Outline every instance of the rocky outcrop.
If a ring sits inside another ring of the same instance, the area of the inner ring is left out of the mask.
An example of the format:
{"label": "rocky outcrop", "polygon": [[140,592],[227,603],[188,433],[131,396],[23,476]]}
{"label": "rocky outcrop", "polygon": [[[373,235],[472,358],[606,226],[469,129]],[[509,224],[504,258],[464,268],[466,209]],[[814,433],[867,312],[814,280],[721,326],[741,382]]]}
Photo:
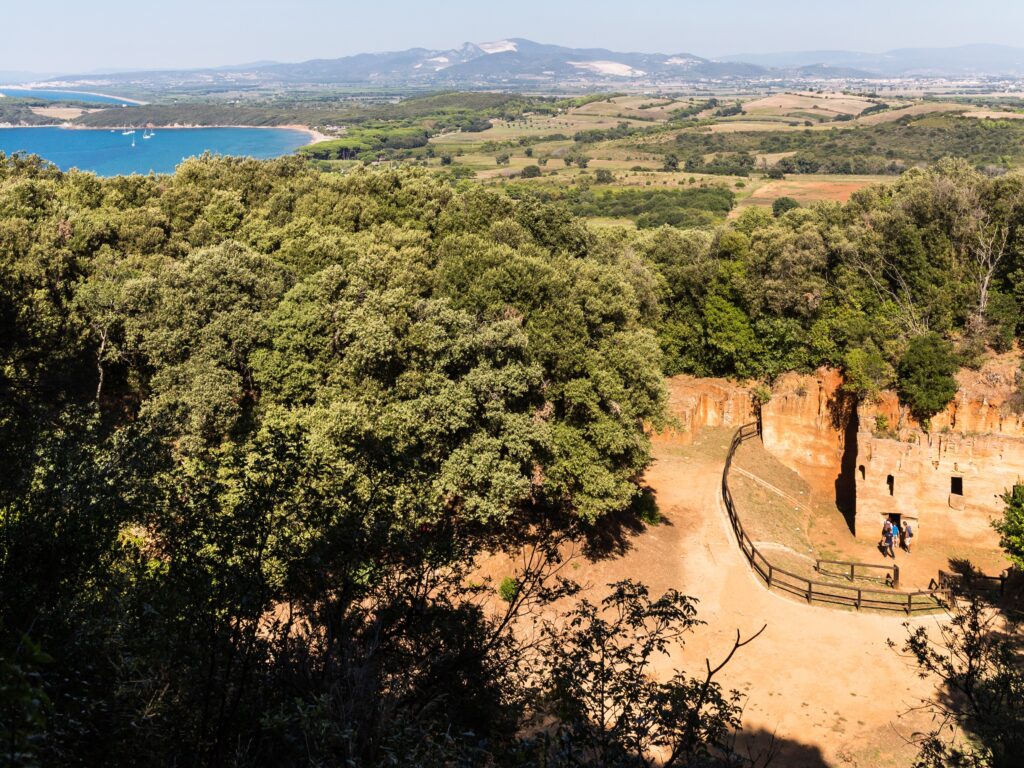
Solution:
{"label": "rocky outcrop", "polygon": [[780,377],[773,389],[771,399],[761,408],[762,435],[765,448],[785,464],[798,471],[805,468],[817,468],[838,473],[843,456],[845,429],[851,409],[841,391],[842,378],[838,371],[822,368],[813,375],[791,373]]}
{"label": "rocky outcrop", "polygon": [[[931,418],[929,426],[931,432],[970,434],[990,434],[1024,438],[1024,396],[1021,391],[1021,357],[1019,353],[1011,353],[991,358],[978,370],[963,369],[957,374],[958,390],[956,397],[944,410]],[[876,402],[872,403],[866,412],[873,419],[879,416],[884,418],[883,430],[889,430],[903,439],[922,431],[921,426],[898,401],[897,393],[889,391],[882,393]]]}
{"label": "rocky outcrop", "polygon": [[681,375],[668,379],[670,425],[654,437],[656,441],[668,444],[690,445],[703,427],[736,427],[755,420],[753,400],[749,385],[723,379],[703,378]]}
{"label": "rocky outcrop", "polygon": [[1003,510],[1002,494],[1024,481],[1024,439],[991,434],[969,436],[954,432],[911,432],[903,439],[880,436],[863,429],[858,435],[856,528],[858,536],[876,537],[886,516],[895,515],[917,522],[917,527],[927,536],[939,531],[953,531],[965,538],[990,538],[991,523]]}

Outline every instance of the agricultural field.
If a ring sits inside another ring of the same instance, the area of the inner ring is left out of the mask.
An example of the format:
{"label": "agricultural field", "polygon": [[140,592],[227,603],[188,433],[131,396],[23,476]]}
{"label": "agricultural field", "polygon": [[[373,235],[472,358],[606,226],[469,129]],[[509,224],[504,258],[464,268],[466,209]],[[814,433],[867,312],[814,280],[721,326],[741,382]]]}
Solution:
{"label": "agricultural field", "polygon": [[856,116],[880,103],[878,99],[834,93],[782,93],[766,96],[743,104],[744,115],[759,116],[765,115],[816,120],[831,119],[838,115]]}
{"label": "agricultural field", "polygon": [[[718,221],[752,206],[769,206],[782,196],[806,205],[821,201],[845,201],[861,187],[894,179],[907,168],[933,163],[945,156],[962,156],[977,167],[994,171],[1024,164],[1024,124],[1017,100],[1011,96],[926,100],[908,95],[805,90],[768,93],[733,93],[716,95],[640,94],[595,94],[573,98],[485,93],[441,93],[380,100],[333,100],[310,96],[261,102],[156,104],[130,108],[141,124],[304,124],[319,132],[322,140],[299,151],[322,170],[341,171],[360,165],[418,165],[486,185],[520,185],[544,195],[578,189],[585,193],[644,195],[650,217],[637,205],[606,205],[607,210],[587,210],[587,216],[600,225],[651,226],[651,222]],[[36,125],[50,121],[92,127],[110,122],[109,110],[88,109],[79,104],[40,104],[10,100],[5,109],[10,121]],[[697,195],[674,217],[663,213],[678,193],[705,189],[727,190],[733,203],[724,211],[717,203],[695,216]]]}
{"label": "agricultural field", "polygon": [[752,184],[748,193],[741,199],[733,213],[734,216],[747,207],[756,206],[770,207],[776,200],[782,197],[792,198],[802,205],[808,205],[819,202],[826,201],[846,203],[854,192],[871,185],[890,183],[894,180],[892,176],[850,175],[793,175],[781,180],[763,180]]}
{"label": "agricultural field", "polygon": [[409,152],[408,160],[487,184],[516,185],[544,196],[561,196],[578,189],[606,200],[615,195],[643,193],[650,211],[662,211],[680,190],[727,189],[733,203],[727,211],[713,205],[695,217],[694,197],[675,218],[656,213],[641,220],[643,206],[603,204],[602,210],[576,206],[597,225],[651,226],[653,222],[716,221],[752,206],[770,206],[782,196],[806,206],[821,201],[845,202],[856,191],[868,185],[889,182],[907,167],[934,162],[947,154],[973,155],[979,165],[1013,164],[1023,160],[1019,149],[1024,132],[1014,131],[1014,124],[988,116],[1018,114],[1004,110],[977,113],[986,120],[964,119],[965,104],[831,93],[802,92],[724,99],[678,99],[631,95],[612,95],[554,109],[490,119],[490,128],[480,131],[451,130],[431,135],[424,146]]}

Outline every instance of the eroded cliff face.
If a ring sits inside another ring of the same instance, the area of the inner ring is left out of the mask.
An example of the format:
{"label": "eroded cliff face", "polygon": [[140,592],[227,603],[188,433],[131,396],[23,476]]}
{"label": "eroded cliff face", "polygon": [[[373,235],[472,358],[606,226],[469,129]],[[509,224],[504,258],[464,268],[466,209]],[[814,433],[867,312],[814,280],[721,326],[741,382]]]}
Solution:
{"label": "eroded cliff face", "polygon": [[[1011,437],[1024,437],[1024,397],[1021,392],[1021,353],[1010,353],[991,358],[978,370],[962,369],[957,375],[958,391],[956,396],[946,409],[929,420],[932,433],[989,434]],[[872,417],[883,416],[887,423],[887,428],[902,437],[921,431],[921,426],[899,402],[895,392],[883,392],[878,400],[866,412]]]}
{"label": "eroded cliff face", "polygon": [[[859,537],[877,538],[883,520],[891,514],[914,521],[919,535],[932,536],[947,531],[989,546],[994,540],[990,522],[1003,512],[1002,494],[1024,480],[1024,407],[1020,404],[1020,355],[1007,355],[992,359],[977,371],[962,370],[958,376],[960,388],[954,402],[932,419],[927,432],[899,405],[895,392],[884,392],[875,402],[856,405],[843,392],[840,372],[823,368],[812,374],[787,374],[777,381],[770,400],[760,408],[764,446],[785,465],[803,475],[817,495],[832,495]],[[734,427],[757,419],[752,384],[681,376],[669,380],[670,408],[676,424],[654,439],[681,445],[690,444],[703,427]]]}
{"label": "eroded cliff face", "polygon": [[737,427],[756,419],[750,386],[745,383],[713,378],[701,378],[682,375],[668,379],[669,399],[669,411],[674,423],[661,433],[653,436],[656,441],[672,445],[690,445],[703,427]]}
{"label": "eroded cliff face", "polygon": [[841,392],[842,378],[837,371],[821,368],[813,375],[791,373],[780,377],[773,389],[770,401],[761,408],[762,434],[765,447],[785,464],[798,471],[809,468],[838,473],[843,455],[847,420],[851,414],[851,409]]}
{"label": "eroded cliff face", "polygon": [[1000,515],[1004,506],[1001,495],[1024,480],[1024,417],[1019,406],[1019,355],[1006,355],[991,359],[978,371],[962,370],[958,375],[959,393],[946,409],[931,419],[928,432],[899,403],[895,393],[884,392],[877,402],[864,404],[859,408],[860,430],[857,437],[857,534],[866,537],[876,536],[885,517],[893,514],[916,522],[926,536],[948,531],[970,539],[991,540],[991,521]]}

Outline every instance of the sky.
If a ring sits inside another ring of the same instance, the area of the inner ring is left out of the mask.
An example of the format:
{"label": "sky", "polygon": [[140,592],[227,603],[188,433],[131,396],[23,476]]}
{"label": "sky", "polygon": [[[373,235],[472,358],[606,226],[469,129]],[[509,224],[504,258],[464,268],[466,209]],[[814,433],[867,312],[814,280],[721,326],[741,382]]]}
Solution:
{"label": "sky", "polygon": [[736,53],[836,49],[876,52],[899,47],[935,47],[977,43],[1024,44],[1024,2],[1017,0],[764,0],[380,0],[343,1],[301,0],[0,0],[0,71],[83,73],[92,71],[217,66],[267,60],[294,61],[418,47],[449,49],[466,41],[481,42],[514,37],[574,47],[603,47],[615,50],[693,54],[710,57]]}

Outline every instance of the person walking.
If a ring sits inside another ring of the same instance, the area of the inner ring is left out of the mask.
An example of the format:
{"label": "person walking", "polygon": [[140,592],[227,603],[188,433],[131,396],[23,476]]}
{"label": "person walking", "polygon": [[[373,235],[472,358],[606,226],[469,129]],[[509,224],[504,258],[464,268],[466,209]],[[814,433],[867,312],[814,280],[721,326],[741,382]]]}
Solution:
{"label": "person walking", "polygon": [[882,541],[883,555],[886,555],[895,559],[894,546],[894,529],[891,521],[886,520],[883,526],[883,537]]}
{"label": "person walking", "polygon": [[909,554],[911,553],[911,547],[914,534],[913,529],[909,521],[904,521],[902,529],[902,544],[905,551]]}

